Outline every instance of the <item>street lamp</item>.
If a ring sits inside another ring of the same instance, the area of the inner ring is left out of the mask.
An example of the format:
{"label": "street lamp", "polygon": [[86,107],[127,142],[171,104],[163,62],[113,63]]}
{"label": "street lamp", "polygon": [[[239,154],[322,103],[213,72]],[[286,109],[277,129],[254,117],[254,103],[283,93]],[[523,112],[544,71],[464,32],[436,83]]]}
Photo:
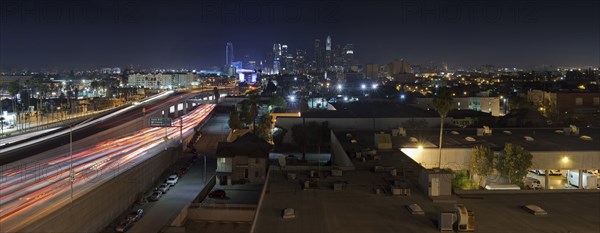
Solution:
{"label": "street lamp", "polygon": [[71,205],[73,202],[73,184],[75,180],[75,176],[72,164],[73,164],[73,154],[72,145],[73,141],[72,130],[72,124],[69,125],[70,129],[69,137],[70,139],[69,147],[70,163],[69,165],[70,169],[69,175],[70,177],[70,187]]}

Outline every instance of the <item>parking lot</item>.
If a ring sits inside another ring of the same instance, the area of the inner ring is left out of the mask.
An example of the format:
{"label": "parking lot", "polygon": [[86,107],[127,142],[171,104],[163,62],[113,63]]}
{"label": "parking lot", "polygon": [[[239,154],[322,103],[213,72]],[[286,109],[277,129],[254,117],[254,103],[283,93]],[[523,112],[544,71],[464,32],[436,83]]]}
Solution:
{"label": "parking lot", "polygon": [[[545,181],[546,177],[544,173],[538,172],[539,174],[536,173],[534,169],[528,172],[527,177],[530,177],[539,180],[544,189],[578,189],[578,187],[573,185],[569,183],[567,178],[568,170],[553,170],[548,177],[549,178],[548,187],[545,187]],[[596,176],[596,184],[600,177]],[[578,178],[573,178],[576,180]]]}

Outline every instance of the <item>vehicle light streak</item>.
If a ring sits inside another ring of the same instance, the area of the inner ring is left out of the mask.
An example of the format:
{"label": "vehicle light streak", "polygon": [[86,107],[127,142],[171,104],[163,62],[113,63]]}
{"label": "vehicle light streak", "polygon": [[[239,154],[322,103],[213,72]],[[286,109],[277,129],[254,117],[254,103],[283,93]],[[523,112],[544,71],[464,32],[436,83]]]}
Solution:
{"label": "vehicle light streak", "polygon": [[[68,202],[60,200],[67,198],[70,188],[69,167],[70,159],[67,152],[27,165],[0,172],[0,223],[4,229],[16,228],[10,224],[20,224],[17,218],[26,218],[31,211],[39,212],[52,203],[61,203],[65,206]],[[132,135],[103,141],[90,148],[74,151],[72,165],[75,176],[73,187],[76,197],[80,196],[143,161],[154,156],[155,153],[148,153],[151,149],[160,148],[167,142],[172,146],[178,145],[178,140],[164,141],[165,129],[156,127],[142,129]],[[214,108],[214,104],[206,104],[199,107],[182,117],[183,126],[181,130],[186,136],[193,132],[194,127],[206,120]],[[180,139],[179,118],[173,120],[175,127],[167,128],[167,138],[172,139]]]}

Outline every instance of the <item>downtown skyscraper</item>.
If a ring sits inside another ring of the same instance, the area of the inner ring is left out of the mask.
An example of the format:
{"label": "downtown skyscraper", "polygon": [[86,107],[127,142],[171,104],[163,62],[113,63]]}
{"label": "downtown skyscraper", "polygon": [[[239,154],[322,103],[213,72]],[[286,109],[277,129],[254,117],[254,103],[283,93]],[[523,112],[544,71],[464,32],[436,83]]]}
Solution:
{"label": "downtown skyscraper", "polygon": [[226,56],[226,61],[225,66],[227,66],[228,67],[232,65],[233,59],[234,58],[233,51],[233,46],[231,42],[227,42],[226,47],[226,53],[225,58]]}

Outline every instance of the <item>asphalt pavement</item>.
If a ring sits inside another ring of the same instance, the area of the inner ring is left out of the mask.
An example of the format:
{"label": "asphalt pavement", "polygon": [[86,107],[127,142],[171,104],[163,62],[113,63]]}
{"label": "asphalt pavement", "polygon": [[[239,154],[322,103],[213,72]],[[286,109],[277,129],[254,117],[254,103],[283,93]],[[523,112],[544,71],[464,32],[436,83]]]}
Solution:
{"label": "asphalt pavement", "polygon": [[[195,145],[200,155],[190,170],[184,175],[180,179],[177,184],[173,187],[159,200],[155,202],[149,202],[140,207],[133,208],[143,208],[145,215],[127,232],[136,232],[145,233],[158,232],[171,223],[185,206],[193,201],[193,200],[205,186],[208,179],[215,174],[216,166],[216,159],[215,154],[218,141],[225,140],[229,129],[227,122],[228,118],[226,114],[215,114],[204,126],[201,130],[202,136]],[[176,164],[173,169],[178,169],[191,159],[192,154],[185,154]],[[204,170],[204,156],[206,156],[206,180]],[[108,227],[114,230],[114,224]]]}

